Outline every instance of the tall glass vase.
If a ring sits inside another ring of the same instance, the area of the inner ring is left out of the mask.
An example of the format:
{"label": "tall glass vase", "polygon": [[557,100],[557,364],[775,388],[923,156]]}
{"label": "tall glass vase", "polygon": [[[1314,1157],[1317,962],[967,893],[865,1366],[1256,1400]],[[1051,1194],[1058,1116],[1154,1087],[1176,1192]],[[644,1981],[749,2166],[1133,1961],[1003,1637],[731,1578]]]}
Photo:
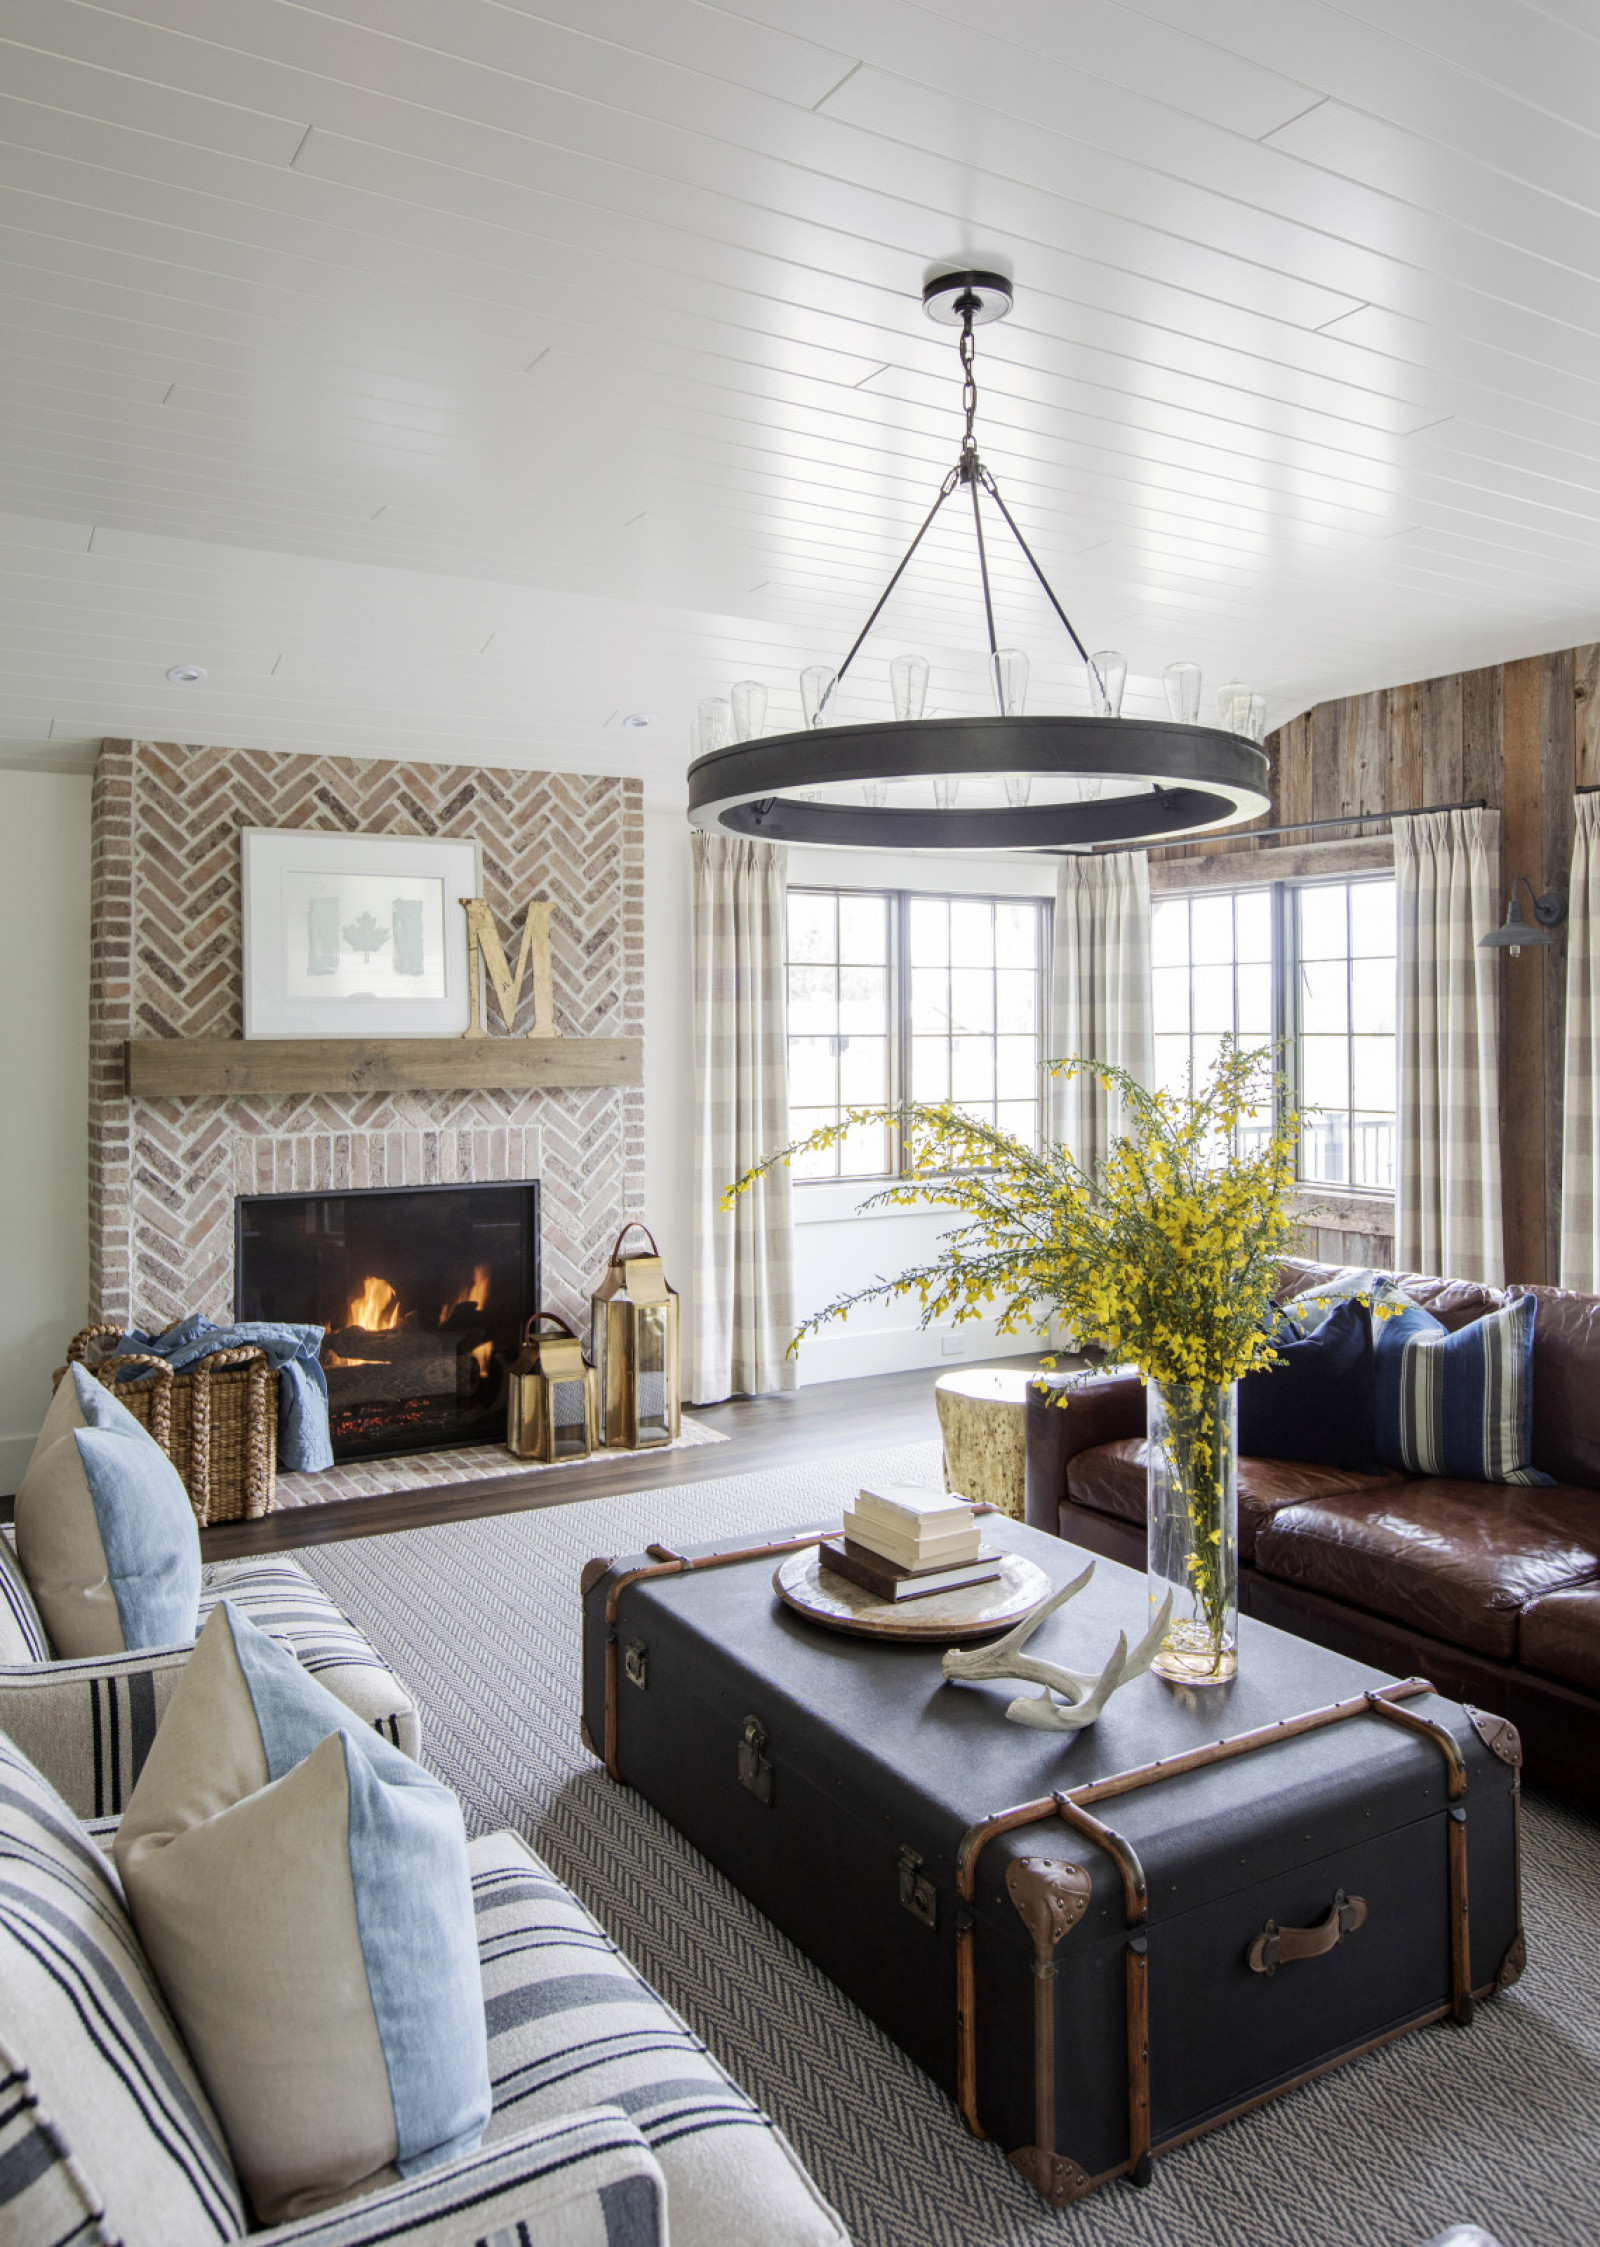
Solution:
{"label": "tall glass vase", "polygon": [[1171,1619],[1152,1669],[1171,1682],[1197,1686],[1225,1683],[1236,1675],[1238,1624],[1237,1464],[1237,1387],[1150,1382],[1147,1386],[1148,1590],[1152,1623],[1171,1594]]}

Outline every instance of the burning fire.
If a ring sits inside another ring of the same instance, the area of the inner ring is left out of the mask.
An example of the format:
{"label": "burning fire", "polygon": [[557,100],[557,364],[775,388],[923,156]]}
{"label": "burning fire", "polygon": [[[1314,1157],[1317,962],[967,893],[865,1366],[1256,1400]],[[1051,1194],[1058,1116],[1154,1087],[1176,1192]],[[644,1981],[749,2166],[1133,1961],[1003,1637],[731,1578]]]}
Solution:
{"label": "burning fire", "polygon": [[470,1354],[476,1363],[480,1377],[487,1379],[491,1376],[493,1351],[494,1346],[492,1342],[486,1342],[472,1349]]}
{"label": "burning fire", "polygon": [[480,1264],[475,1267],[471,1287],[462,1291],[447,1309],[445,1316],[452,1310],[466,1305],[480,1312],[486,1308],[490,1285],[490,1272],[487,1266]]}
{"label": "burning fire", "polygon": [[398,1293],[382,1278],[367,1276],[363,1282],[362,1293],[349,1302],[349,1325],[371,1332],[392,1331],[400,1324]]}

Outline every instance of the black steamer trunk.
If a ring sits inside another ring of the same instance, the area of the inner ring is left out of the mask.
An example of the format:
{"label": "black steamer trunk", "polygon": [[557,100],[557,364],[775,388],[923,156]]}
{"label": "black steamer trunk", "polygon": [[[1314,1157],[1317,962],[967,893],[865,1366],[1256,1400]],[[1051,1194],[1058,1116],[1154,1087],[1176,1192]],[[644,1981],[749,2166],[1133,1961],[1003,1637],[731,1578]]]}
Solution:
{"label": "black steamer trunk", "polygon": [[[1148,2179],[1152,2155],[1409,2028],[1470,2013],[1521,1969],[1517,1741],[1512,1727],[1245,1618],[1236,1683],[1204,1693],[1141,1678],[1115,1695],[1098,1724],[1077,1735],[1040,1734],[1003,1719],[1020,1684],[945,1684],[939,1651],[827,1633],[781,1606],[770,1583],[787,1542],[782,1538],[593,1562],[584,1573],[583,1697],[585,1738],[617,1777],[657,1807],[958,2102],[970,2126],[997,2141],[1057,2206],[1119,2172]],[[1133,1643],[1146,1627],[1144,1579],[1103,1559],[1089,1588],[1041,1627],[1028,1652],[1097,1672],[1122,1630]],[[986,1530],[1064,1583],[1086,1563],[1077,1549],[995,1516]]]}

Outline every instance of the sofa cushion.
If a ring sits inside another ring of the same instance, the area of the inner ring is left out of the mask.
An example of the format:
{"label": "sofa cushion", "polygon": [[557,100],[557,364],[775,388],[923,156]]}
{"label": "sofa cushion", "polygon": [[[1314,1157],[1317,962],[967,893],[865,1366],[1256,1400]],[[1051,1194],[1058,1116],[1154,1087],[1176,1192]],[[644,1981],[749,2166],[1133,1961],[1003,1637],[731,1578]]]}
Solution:
{"label": "sofa cushion", "polygon": [[667,2175],[672,2247],[848,2247],[848,2235],[779,2131],[722,2069],[679,2016],[646,1984],[575,1897],[517,1837],[502,1831],[469,1845],[486,2010],[494,2113],[484,2140],[487,2146],[532,2123],[591,2105],[620,2106],[636,2124]]}
{"label": "sofa cushion", "polygon": [[490,2110],[482,2000],[461,1808],[449,1790],[357,1719],[284,1650],[225,1602],[214,1612],[185,1666],[121,1824],[114,1851],[141,1939],[221,2118],[241,2177],[260,2220],[274,2223],[443,2164],[476,2147]]}
{"label": "sofa cushion", "polygon": [[288,1647],[304,1667],[361,1719],[415,1759],[420,1759],[420,1722],[412,1696],[359,1629],[295,1560],[285,1557],[209,1562],[204,1569],[198,1616],[201,1628],[215,1605],[225,1599],[259,1629]]}
{"label": "sofa cushion", "polygon": [[[222,2132],[138,1944],[114,1868],[20,1751],[0,1735],[0,2033],[15,2074],[0,2142],[0,2236],[8,2240],[115,2239],[125,2247],[211,2247],[244,2236],[246,2218]],[[81,2201],[80,2228],[53,2224]],[[103,2203],[103,2229],[87,2229],[87,2213]],[[61,2174],[42,2166],[53,2155]]]}
{"label": "sofa cushion", "polygon": [[59,1385],[15,1499],[16,1554],[57,1656],[70,1658],[167,1645],[193,1638],[201,1574],[198,1528],[183,1482],[172,1462],[128,1410],[79,1365],[72,1365]]}
{"label": "sofa cushion", "polygon": [[1385,1616],[1442,1640],[1506,1661],[1516,1657],[1520,1613],[1529,1600],[1600,1573],[1600,1506],[1594,1493],[1568,1485],[1535,1488],[1416,1478],[1330,1496],[1278,1511],[1257,1535],[1253,1561],[1263,1573]]}
{"label": "sofa cushion", "polygon": [[1523,1609],[1519,1632],[1519,1657],[1523,1665],[1600,1695],[1600,1579],[1547,1593],[1532,1601]]}
{"label": "sofa cushion", "polygon": [[[1243,1559],[1252,1559],[1258,1530],[1281,1508],[1348,1491],[1360,1491],[1395,1483],[1401,1478],[1383,1472],[1369,1473],[1270,1459],[1240,1457],[1238,1472],[1240,1554]],[[1147,1519],[1146,1443],[1136,1438],[1104,1445],[1074,1456],[1068,1468],[1068,1493],[1075,1503],[1143,1525]]]}

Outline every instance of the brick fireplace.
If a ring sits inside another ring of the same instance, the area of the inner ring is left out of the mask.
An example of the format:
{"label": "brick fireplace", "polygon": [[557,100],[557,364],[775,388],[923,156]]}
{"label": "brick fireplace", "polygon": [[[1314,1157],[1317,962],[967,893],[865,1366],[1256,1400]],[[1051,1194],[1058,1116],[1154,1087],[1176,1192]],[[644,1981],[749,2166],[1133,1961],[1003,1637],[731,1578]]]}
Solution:
{"label": "brick fireplace", "polygon": [[93,798],[90,1138],[91,1305],[101,1317],[152,1328],[193,1310],[224,1320],[234,1313],[236,1197],[523,1179],[541,1180],[543,1299],[577,1320],[623,1218],[639,1210],[643,1181],[643,1093],[637,1088],[153,1099],[126,1094],[123,1049],[128,1038],[238,1038],[241,1030],[240,828],[254,825],[476,837],[482,845],[484,892],[509,943],[530,897],[551,899],[556,1025],[569,1036],[643,1035],[643,821],[641,784],[620,779],[107,740],[98,759]]}

